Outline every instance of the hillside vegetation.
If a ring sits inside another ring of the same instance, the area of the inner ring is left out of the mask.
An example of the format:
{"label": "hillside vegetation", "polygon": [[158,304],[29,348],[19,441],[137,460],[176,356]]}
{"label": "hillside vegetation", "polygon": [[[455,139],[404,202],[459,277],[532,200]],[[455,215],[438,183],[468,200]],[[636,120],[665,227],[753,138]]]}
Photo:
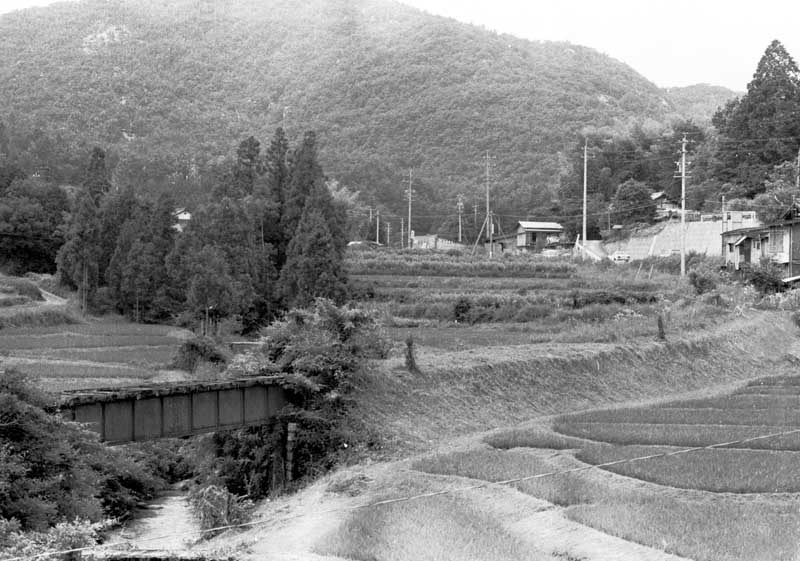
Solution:
{"label": "hillside vegetation", "polygon": [[91,145],[106,147],[116,186],[132,183],[139,189],[161,190],[168,184],[186,200],[196,191],[207,188],[206,179],[237,142],[251,134],[264,140],[275,127],[283,125],[292,141],[311,128],[318,132],[322,162],[329,175],[360,191],[366,203],[379,202],[387,211],[402,212],[400,183],[413,167],[418,200],[435,216],[418,216],[420,230],[454,211],[457,191],[472,197],[484,181],[480,158],[488,150],[496,157],[493,182],[507,209],[538,207],[551,202],[563,165],[559,155],[584,127],[623,127],[636,120],[665,121],[674,110],[664,92],[623,63],[588,48],[565,43],[530,42],[428,14],[395,3],[376,0],[336,1],[177,0],[166,3],[154,0],[86,0],[8,14],[0,18],[0,119],[7,123],[0,135],[0,152],[18,155],[29,173],[40,167],[63,180],[77,181]]}

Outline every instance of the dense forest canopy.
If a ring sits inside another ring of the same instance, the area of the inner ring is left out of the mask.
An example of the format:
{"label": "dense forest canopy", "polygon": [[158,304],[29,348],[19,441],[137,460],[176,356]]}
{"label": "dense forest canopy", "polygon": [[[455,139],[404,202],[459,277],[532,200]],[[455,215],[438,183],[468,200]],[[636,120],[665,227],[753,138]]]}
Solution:
{"label": "dense forest canopy", "polygon": [[[610,220],[617,189],[629,179],[644,183],[651,192],[663,191],[674,201],[680,197],[680,183],[674,176],[684,134],[692,172],[686,203],[697,210],[717,210],[724,194],[735,208],[762,207],[773,217],[787,199],[791,173],[774,167],[787,164],[797,152],[798,87],[795,62],[777,41],[770,45],[744,95],[706,84],[661,90],[624,64],[588,48],[566,43],[526,41],[428,14],[387,0],[312,0],[308,2],[239,0],[111,1],[89,0],[8,14],[0,19],[0,187],[20,177],[77,185],[85,182],[86,156],[95,146],[104,149],[109,185],[115,190],[130,189],[153,200],[168,191],[176,204],[192,206],[210,192],[229,184],[230,165],[247,159],[249,147],[231,151],[243,138],[267,138],[277,126],[285,131],[287,142],[299,143],[304,130],[316,130],[317,153],[335,197],[348,201],[349,237],[386,238],[369,217],[378,210],[399,242],[399,221],[406,216],[409,173],[413,178],[413,229],[418,233],[437,233],[456,238],[458,195],[462,195],[466,239],[474,240],[481,226],[486,174],[481,157],[492,155],[489,178],[494,214],[507,230],[521,218],[560,220],[571,233],[579,231],[584,143],[588,145],[590,229],[595,238]],[[615,208],[616,216],[638,216]]]}
{"label": "dense forest canopy", "polygon": [[40,170],[62,181],[80,183],[87,152],[95,145],[104,147],[113,184],[155,194],[168,188],[184,204],[199,191],[210,191],[223,160],[243,137],[265,138],[279,125],[295,143],[305,130],[317,130],[320,158],[330,178],[361,194],[363,201],[397,221],[404,214],[403,183],[412,167],[419,212],[414,223],[418,232],[434,231],[456,213],[456,194],[464,194],[467,210],[482,201],[483,173],[480,158],[488,150],[495,158],[492,186],[497,209],[518,214],[541,211],[556,199],[566,151],[583,129],[624,130],[637,121],[663,125],[676,115],[669,96],[626,65],[586,47],[564,43],[526,41],[424,13],[397,3],[374,0],[313,0],[301,3],[287,0],[173,0],[87,0],[8,14],[0,18],[0,118],[26,171]]}

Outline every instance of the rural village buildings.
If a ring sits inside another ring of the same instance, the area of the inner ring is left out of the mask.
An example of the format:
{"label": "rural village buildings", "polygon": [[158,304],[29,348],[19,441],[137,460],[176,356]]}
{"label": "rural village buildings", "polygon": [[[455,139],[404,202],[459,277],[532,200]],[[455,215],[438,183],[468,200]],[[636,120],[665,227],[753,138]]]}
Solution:
{"label": "rural village buildings", "polygon": [[551,222],[519,221],[515,232],[505,235],[500,235],[493,238],[494,245],[493,250],[500,253],[540,253],[548,246],[553,246],[562,242],[562,236],[564,229],[559,223]]}
{"label": "rural village buildings", "polygon": [[773,262],[782,266],[786,277],[794,277],[800,275],[800,218],[796,207],[789,210],[782,221],[760,226],[728,230],[722,233],[722,255],[728,268],[738,270],[745,266],[758,265],[762,259],[767,258]]}

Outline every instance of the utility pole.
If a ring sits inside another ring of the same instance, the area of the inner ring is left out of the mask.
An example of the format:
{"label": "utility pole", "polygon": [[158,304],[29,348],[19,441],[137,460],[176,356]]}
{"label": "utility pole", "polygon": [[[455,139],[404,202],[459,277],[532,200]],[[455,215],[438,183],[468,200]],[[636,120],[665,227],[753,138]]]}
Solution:
{"label": "utility pole", "polygon": [[588,157],[588,139],[585,139],[584,148],[583,186],[583,208],[582,231],[582,245],[583,249],[581,253],[585,258],[586,252],[585,250],[587,241],[587,179]]}
{"label": "utility pole", "polygon": [[724,232],[726,231],[727,219],[727,217],[725,207],[725,195],[722,195],[722,220],[723,218],[722,231]]}
{"label": "utility pole", "polygon": [[491,158],[487,149],[484,159],[485,163],[485,177],[486,199],[486,216],[485,223],[489,237],[489,251],[488,255],[490,259],[493,258],[493,223],[490,204],[490,176]]}
{"label": "utility pole", "polygon": [[685,132],[681,144],[681,159],[679,164],[680,168],[681,178],[681,244],[680,252],[681,258],[680,274],[682,278],[686,276],[686,227],[685,216],[686,208],[685,204],[686,194],[686,148],[687,140]]}
{"label": "utility pole", "polygon": [[474,220],[474,226],[477,227],[477,204],[473,204]]}
{"label": "utility pole", "polygon": [[402,250],[405,246],[404,227],[404,218],[401,217],[401,248]]}
{"label": "utility pole", "polygon": [[380,220],[380,211],[376,209],[376,243],[379,244],[379,240]]}
{"label": "utility pole", "polygon": [[463,198],[463,194],[458,194],[457,197],[458,224],[458,242],[461,243],[462,241],[462,216],[464,205]]}
{"label": "utility pole", "polygon": [[408,247],[412,249],[413,243],[413,239],[411,215],[412,209],[412,201],[414,190],[412,190],[413,170],[409,169],[408,189],[405,191],[407,196],[408,202]]}
{"label": "utility pole", "polygon": [[388,248],[390,246],[391,234],[391,223],[387,221],[386,226],[386,244]]}
{"label": "utility pole", "polygon": [[373,220],[373,210],[375,210],[371,207],[369,207],[369,223],[372,224]]}

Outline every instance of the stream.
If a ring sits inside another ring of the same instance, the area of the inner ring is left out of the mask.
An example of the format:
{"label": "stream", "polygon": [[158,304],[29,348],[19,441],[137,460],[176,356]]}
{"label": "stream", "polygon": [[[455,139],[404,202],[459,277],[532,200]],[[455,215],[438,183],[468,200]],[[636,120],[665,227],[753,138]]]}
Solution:
{"label": "stream", "polygon": [[174,487],[161,493],[144,507],[134,510],[133,517],[120,528],[114,530],[107,535],[106,543],[116,543],[122,541],[129,541],[133,548],[139,550],[179,551],[185,550],[197,540],[199,527],[190,510],[186,492]]}

